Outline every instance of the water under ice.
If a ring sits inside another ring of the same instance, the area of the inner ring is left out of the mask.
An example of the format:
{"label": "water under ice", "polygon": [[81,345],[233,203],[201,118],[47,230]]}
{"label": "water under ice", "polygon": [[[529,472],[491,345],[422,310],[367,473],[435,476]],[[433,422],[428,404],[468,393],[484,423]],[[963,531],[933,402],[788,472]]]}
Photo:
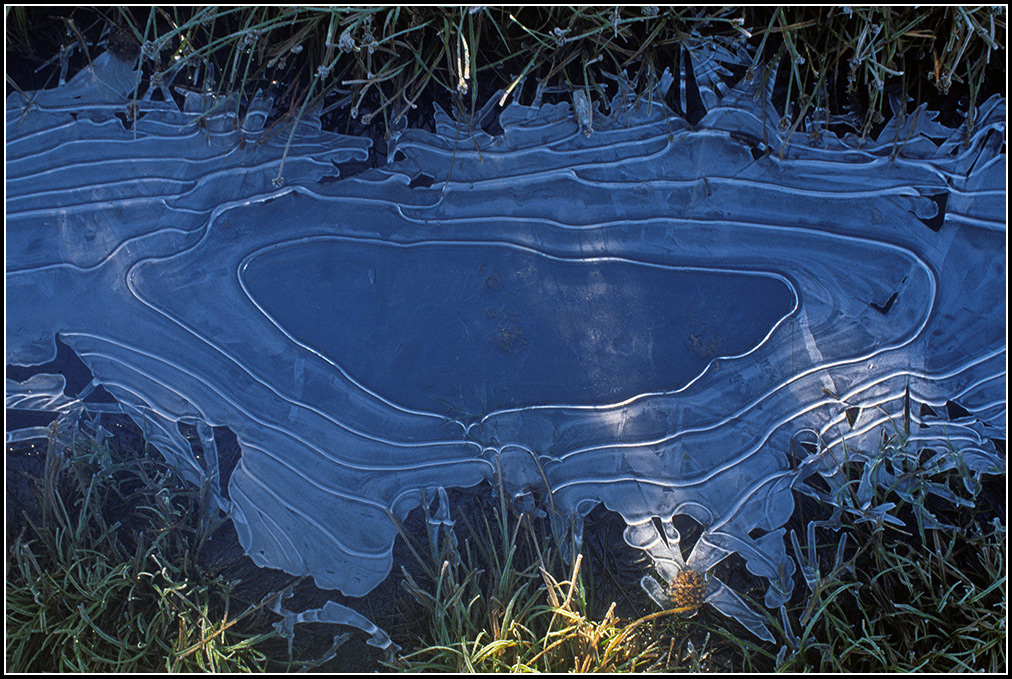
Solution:
{"label": "water under ice", "polygon": [[[334,134],[304,120],[293,136],[264,134],[267,102],[257,101],[237,120],[233,103],[207,113],[210,102],[190,93],[183,107],[146,97],[128,109],[137,73],[106,54],[61,88],[7,100],[7,361],[29,367],[53,359],[59,336],[188,479],[210,479],[248,554],[259,564],[313,576],[319,587],[364,596],[391,571],[395,523],[428,498],[441,498],[437,516],[447,517],[445,488],[501,482],[512,496],[550,509],[559,542],[579,541],[582,518],[600,503],[625,518],[627,542],[650,552],[664,578],[686,567],[706,572],[733,552],[769,583],[765,604],[777,608],[790,596],[795,565],[784,547],[795,490],[837,504],[842,452],[874,451],[883,424],[907,421],[915,444],[966,464],[975,475],[1005,469],[993,439],[1005,439],[1005,101],[995,96],[980,108],[972,131],[945,129],[924,109],[893,120],[876,140],[842,139],[825,130],[783,138],[764,92],[720,79],[721,50],[706,44],[693,53],[705,116],[693,126],[657,100],[618,101],[584,130],[567,104],[506,105],[495,136],[436,112],[436,133],[407,129],[391,143],[388,164],[345,178],[341,169],[367,159],[371,141]],[[7,380],[8,406],[79,413],[85,394],[63,394],[63,380],[41,374],[24,383]],[[761,616],[714,577],[707,601],[770,640]],[[362,627],[382,646],[386,636],[354,611],[333,606],[288,617],[287,624],[324,618]],[[232,474],[220,479],[212,426],[232,428],[243,452]],[[683,546],[670,518],[689,515],[704,528],[696,544]],[[861,497],[887,473],[869,464]],[[196,425],[201,444],[193,446],[180,432],[179,423]],[[943,416],[950,400],[971,414],[956,421]]]}

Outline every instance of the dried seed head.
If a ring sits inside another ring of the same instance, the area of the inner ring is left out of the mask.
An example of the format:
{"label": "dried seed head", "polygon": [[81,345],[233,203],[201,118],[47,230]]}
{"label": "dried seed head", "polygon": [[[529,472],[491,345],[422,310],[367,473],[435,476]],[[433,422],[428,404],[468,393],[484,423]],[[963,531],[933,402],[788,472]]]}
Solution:
{"label": "dried seed head", "polygon": [[668,584],[666,593],[671,600],[673,607],[694,610],[699,608],[703,605],[706,589],[706,583],[702,574],[691,570],[684,570],[676,575]]}
{"label": "dried seed head", "polygon": [[952,79],[950,72],[942,75],[937,85],[942,94],[947,94],[951,86]]}

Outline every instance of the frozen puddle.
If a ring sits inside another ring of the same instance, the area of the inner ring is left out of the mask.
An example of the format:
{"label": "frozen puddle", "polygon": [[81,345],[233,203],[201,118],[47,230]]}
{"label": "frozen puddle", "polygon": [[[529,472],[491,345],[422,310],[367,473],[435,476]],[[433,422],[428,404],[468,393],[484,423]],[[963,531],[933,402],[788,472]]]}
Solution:
{"label": "frozen puddle", "polygon": [[[894,119],[876,139],[839,138],[811,123],[785,146],[767,97],[748,83],[727,84],[720,64],[743,56],[702,44],[692,54],[706,116],[693,127],[661,104],[668,78],[652,101],[614,101],[612,117],[595,114],[593,134],[584,134],[568,105],[508,105],[498,116],[503,132],[493,137],[436,111],[437,133],[406,130],[392,142],[387,165],[347,178],[341,168],[367,159],[370,141],[329,133],[304,120],[285,155],[286,134],[264,136],[265,103],[256,101],[239,121],[231,104],[197,124],[210,103],[190,93],[183,108],[145,96],[135,124],[126,113],[136,74],[106,54],[60,89],[7,99],[7,361],[27,367],[53,359],[57,334],[189,480],[210,479],[220,508],[230,513],[247,553],[262,565],[313,576],[319,586],[361,597],[389,575],[396,530],[390,514],[402,519],[426,498],[436,519],[448,518],[445,488],[501,482],[517,501],[549,508],[560,545],[580,539],[582,518],[601,502],[627,522],[626,541],[650,553],[662,578],[688,567],[704,573],[733,553],[768,583],[765,604],[775,609],[790,598],[795,570],[784,531],[797,491],[838,505],[843,446],[853,460],[868,460],[884,426],[906,425],[915,446],[977,475],[1006,468],[994,441],[1006,438],[1005,100],[995,97],[980,107],[973,128],[943,128],[925,109]],[[7,380],[7,406],[79,414],[85,394],[64,394],[62,378],[41,374],[23,383]],[[710,573],[708,602],[767,640],[773,638],[761,616]],[[335,605],[288,616],[288,623],[322,619],[359,626],[383,646],[387,637],[354,611]],[[881,465],[869,465],[853,511],[880,517],[871,489],[895,481]],[[231,427],[243,448],[231,474],[219,469],[212,427]],[[689,515],[703,527],[695,544],[683,544],[669,519]],[[199,446],[180,434],[180,423],[197,426]],[[44,435],[43,429],[8,432],[9,441]],[[969,414],[953,421],[945,414],[951,401]],[[643,585],[661,600],[658,583],[648,575]]]}

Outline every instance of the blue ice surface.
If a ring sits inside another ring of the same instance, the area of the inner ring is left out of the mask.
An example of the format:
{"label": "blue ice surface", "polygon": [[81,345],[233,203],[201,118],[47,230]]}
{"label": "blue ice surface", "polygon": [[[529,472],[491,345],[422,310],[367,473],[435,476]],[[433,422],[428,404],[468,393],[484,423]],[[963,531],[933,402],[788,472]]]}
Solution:
{"label": "blue ice surface", "polygon": [[712,358],[749,352],[794,307],[795,299],[784,280],[745,272],[715,271],[607,257],[561,257],[526,247],[473,242],[438,241],[406,244],[335,237],[321,237],[253,253],[241,270],[241,282],[262,311],[296,340],[346,369],[365,388],[412,410],[444,411],[450,416],[477,419],[494,410],[557,403],[592,405],[626,400],[642,393],[682,387],[701,372]]}
{"label": "blue ice surface", "polygon": [[[588,124],[575,120],[570,104],[508,104],[498,113],[502,132],[494,136],[436,109],[436,131],[402,130],[380,168],[342,178],[342,166],[367,160],[371,141],[323,131],[311,115],[290,136],[264,131],[268,103],[258,98],[236,119],[236,105],[189,93],[183,108],[145,95],[131,108],[137,72],[105,54],[61,88],[8,97],[6,114],[7,362],[30,367],[53,359],[58,335],[85,362],[99,384],[141,425],[164,456],[194,483],[209,479],[249,555],[261,565],[312,576],[320,587],[363,596],[390,573],[396,520],[436,497],[434,515],[448,524],[447,488],[487,484],[549,511],[560,546],[578,545],[584,516],[601,503],[625,519],[627,542],[650,553],[662,579],[688,568],[709,574],[708,602],[765,639],[773,638],[762,617],[711,571],[732,553],[769,583],[764,604],[775,609],[790,598],[796,564],[787,552],[785,529],[797,492],[869,518],[888,516],[871,491],[898,480],[874,461],[883,430],[909,429],[910,443],[973,477],[1006,469],[993,440],[1006,438],[1006,211],[1005,100],[992,96],[961,129],[944,128],[925,108],[895,117],[875,139],[837,137],[813,117],[789,138],[773,113],[769,91],[746,80],[730,86],[721,65],[742,59],[740,49],[705,41],[694,47],[692,62],[707,115],[691,126],[662,102],[669,76],[654,97],[621,96]],[[80,414],[87,393],[65,394],[61,376],[44,374],[7,383],[7,406]],[[336,605],[287,616],[285,624],[324,619],[361,627],[383,646],[386,636],[353,610]],[[241,460],[227,480],[220,477],[212,427],[231,427],[242,446]],[[843,455],[868,465],[855,499],[843,492]],[[689,516],[703,528],[695,544],[682,546],[673,516]],[[201,444],[192,446],[179,424],[195,425]],[[946,418],[946,403],[957,402],[969,416]],[[647,575],[643,585],[663,604],[658,582]],[[9,431],[8,441],[41,434]]]}

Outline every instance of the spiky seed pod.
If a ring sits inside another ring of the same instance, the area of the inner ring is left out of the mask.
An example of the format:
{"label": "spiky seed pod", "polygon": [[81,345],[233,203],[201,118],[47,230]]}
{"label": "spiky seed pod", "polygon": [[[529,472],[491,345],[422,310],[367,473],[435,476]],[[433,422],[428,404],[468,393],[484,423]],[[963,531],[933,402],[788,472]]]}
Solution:
{"label": "spiky seed pod", "polygon": [[673,608],[684,608],[688,610],[696,610],[703,605],[706,588],[705,580],[702,574],[691,570],[686,570],[679,573],[669,581],[666,593],[671,600]]}

